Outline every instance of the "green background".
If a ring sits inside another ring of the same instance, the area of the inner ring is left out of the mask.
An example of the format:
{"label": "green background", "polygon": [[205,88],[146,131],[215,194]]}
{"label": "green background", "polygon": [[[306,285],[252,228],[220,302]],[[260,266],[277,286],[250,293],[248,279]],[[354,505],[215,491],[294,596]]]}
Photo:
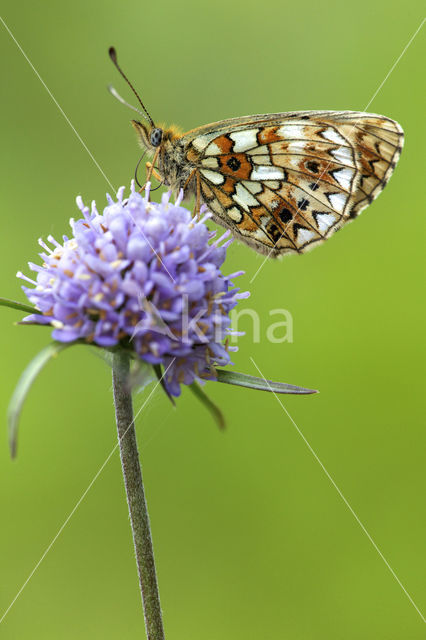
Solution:
{"label": "green background", "polygon": [[[371,208],[329,242],[305,256],[269,262],[249,285],[263,258],[236,242],[229,251],[226,271],[246,270],[240,286],[253,294],[243,305],[258,310],[263,339],[254,345],[249,318],[241,322],[247,332],[234,359],[236,370],[257,375],[251,357],[266,377],[321,389],[316,397],[283,397],[283,404],[419,608],[425,606],[424,571],[424,363],[424,109],[421,73],[426,33],[422,29],[368,109],[400,120],[406,134],[406,147],[391,183]],[[210,383],[206,389],[227,415],[228,430],[221,434],[190,392],[184,389],[176,411],[157,390],[136,422],[153,531],[167,639],[416,640],[424,637],[424,623],[278,402],[271,395]],[[186,129],[232,116],[300,109],[364,109],[422,20],[422,2],[255,2],[83,2],[5,2],[3,18],[114,187],[129,184],[139,153],[129,122],[132,114],[109,96],[104,88],[111,80],[123,96],[132,98],[107,57],[107,46],[114,44],[125,69],[157,122],[175,123]],[[109,369],[87,349],[75,348],[50,364],[34,385],[22,415],[18,460],[9,460],[4,419],[0,451],[0,617],[5,611],[116,443]],[[1,638],[132,638],[145,637],[119,460],[116,451],[1,624]],[[14,273],[36,258],[38,236],[67,234],[69,218],[78,214],[73,198],[78,194],[103,206],[108,185],[4,27],[0,24],[2,66],[0,295],[24,300]],[[22,314],[3,308],[0,337],[1,363],[0,409],[3,416],[21,370],[49,340],[48,329],[13,326]],[[264,338],[271,308],[286,307],[294,318],[294,343],[271,344]],[[143,404],[146,394],[135,397],[136,409]]]}

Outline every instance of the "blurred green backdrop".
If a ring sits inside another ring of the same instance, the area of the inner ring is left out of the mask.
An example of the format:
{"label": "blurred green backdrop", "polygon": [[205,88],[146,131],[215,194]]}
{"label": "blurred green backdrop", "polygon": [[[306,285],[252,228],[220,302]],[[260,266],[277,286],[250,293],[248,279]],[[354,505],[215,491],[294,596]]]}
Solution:
{"label": "blurred green backdrop", "polygon": [[[190,393],[184,392],[175,411],[158,391],[136,422],[152,524],[167,639],[416,640],[424,637],[423,621],[274,397],[211,383],[206,389],[225,411],[229,428],[220,434]],[[420,79],[425,37],[424,29],[411,45],[368,109],[398,119],[406,131],[406,147],[391,183],[368,211],[324,246],[304,256],[268,262],[252,284],[248,284],[263,259],[237,243],[229,250],[228,272],[245,268],[241,286],[252,290],[251,306],[258,310],[262,323],[262,341],[253,345],[250,318],[241,322],[247,332],[234,359],[237,370],[257,375],[251,356],[267,377],[321,389],[318,397],[284,398],[283,403],[420,609],[425,605],[423,552],[425,516],[421,499],[424,461],[424,291],[424,106]],[[277,1],[154,2],[17,2],[3,1],[3,19],[114,186],[128,185],[139,153],[129,122],[132,114],[106,94],[106,85],[111,81],[124,96],[132,98],[107,57],[107,46],[115,44],[122,64],[157,121],[180,124],[184,130],[231,116],[299,109],[364,109],[422,20],[422,2],[288,2]],[[0,612],[2,616],[116,442],[109,369],[88,351],[77,347],[50,364],[34,385],[22,415],[18,460],[9,461],[4,418],[1,449]],[[1,624],[0,634],[3,639],[137,638],[145,637],[118,453],[109,462]],[[66,233],[77,193],[104,206],[107,183],[5,29],[0,24],[2,68],[1,169],[2,182],[1,295],[24,300],[14,273],[36,258],[38,237]],[[2,367],[0,402],[2,416],[22,368],[49,341],[48,330],[12,326],[21,315],[5,308],[0,314]],[[294,343],[273,345],[264,338],[271,308],[286,307],[294,318]],[[145,397],[135,397],[136,409]]]}

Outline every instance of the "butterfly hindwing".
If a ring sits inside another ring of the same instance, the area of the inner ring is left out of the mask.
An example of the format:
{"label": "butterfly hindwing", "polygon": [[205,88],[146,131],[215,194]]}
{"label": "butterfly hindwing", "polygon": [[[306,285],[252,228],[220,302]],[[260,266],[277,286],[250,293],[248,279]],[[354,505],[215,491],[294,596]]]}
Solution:
{"label": "butterfly hindwing", "polygon": [[260,252],[278,255],[290,252],[302,252],[323,241],[346,222],[360,213],[382,190],[393,171],[401,150],[403,137],[402,130],[396,122],[382,116],[353,112],[296,112],[287,114],[261,115],[225,121],[196,129],[183,136],[188,160],[196,167],[202,198],[212,211],[217,222],[232,229],[245,242]]}

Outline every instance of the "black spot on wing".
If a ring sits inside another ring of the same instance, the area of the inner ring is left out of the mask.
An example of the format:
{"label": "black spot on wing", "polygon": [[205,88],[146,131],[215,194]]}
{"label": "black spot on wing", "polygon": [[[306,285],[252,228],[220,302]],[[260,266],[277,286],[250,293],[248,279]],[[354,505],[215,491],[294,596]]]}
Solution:
{"label": "black spot on wing", "polygon": [[274,244],[278,243],[281,238],[283,234],[283,233],[274,223],[268,225],[267,230],[272,239],[274,243]]}
{"label": "black spot on wing", "polygon": [[290,210],[289,209],[284,207],[280,210],[279,215],[280,218],[285,224],[291,221],[293,217],[293,216]]}
{"label": "black spot on wing", "polygon": [[313,161],[307,161],[305,164],[306,168],[311,172],[314,173],[318,173],[319,171],[319,165],[317,162]]}
{"label": "black spot on wing", "polygon": [[235,157],[230,157],[232,158],[229,158],[226,164],[232,171],[237,171],[240,169],[241,165],[241,163],[239,159]]}

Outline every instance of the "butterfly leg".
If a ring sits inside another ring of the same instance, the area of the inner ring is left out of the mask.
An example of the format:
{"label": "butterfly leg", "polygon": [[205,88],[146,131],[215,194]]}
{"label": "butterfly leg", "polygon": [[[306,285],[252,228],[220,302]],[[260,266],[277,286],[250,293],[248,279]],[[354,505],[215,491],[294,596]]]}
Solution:
{"label": "butterfly leg", "polygon": [[146,165],[147,173],[146,177],[146,181],[139,191],[140,192],[141,192],[145,189],[146,185],[150,180],[152,175],[160,181],[162,181],[162,178],[155,169],[155,164],[159,154],[160,148],[161,147],[158,147],[155,152],[152,162],[147,162]]}
{"label": "butterfly leg", "polygon": [[161,175],[157,172],[152,162],[147,161],[149,162],[146,162],[147,177],[147,181],[149,180],[151,176],[154,176],[157,180],[161,182],[163,179]]}
{"label": "butterfly leg", "polygon": [[200,182],[199,173],[195,167],[191,172],[186,181],[183,187],[184,192],[191,181],[195,175],[196,185],[196,196],[193,214],[198,218],[199,216],[201,201],[201,195]]}

